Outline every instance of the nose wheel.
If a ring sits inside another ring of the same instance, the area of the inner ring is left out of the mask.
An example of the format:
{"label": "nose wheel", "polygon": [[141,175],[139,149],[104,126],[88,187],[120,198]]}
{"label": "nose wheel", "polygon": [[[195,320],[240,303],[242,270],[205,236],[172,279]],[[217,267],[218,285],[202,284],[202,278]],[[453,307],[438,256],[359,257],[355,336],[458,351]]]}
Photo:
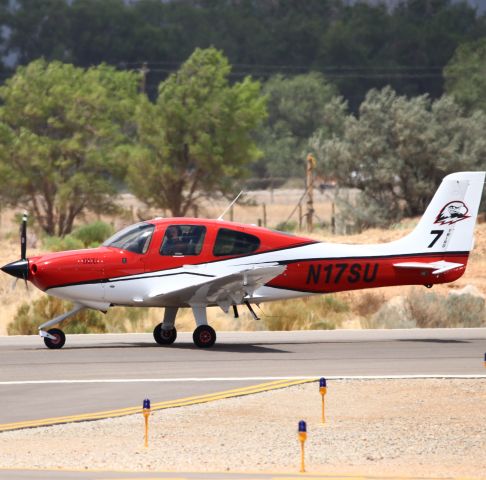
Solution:
{"label": "nose wheel", "polygon": [[50,320],[46,322],[39,326],[39,334],[43,339],[46,346],[50,349],[59,349],[63,347],[65,343],[66,339],[65,335],[63,331],[57,328],[53,328],[46,331],[46,329],[54,325],[59,324],[63,322],[85,308],[82,304],[76,304],[73,309]]}
{"label": "nose wheel", "polygon": [[46,331],[51,337],[43,337],[45,345],[50,349],[59,349],[63,347],[65,343],[66,339],[64,332],[62,330],[55,328]]}
{"label": "nose wheel", "polygon": [[201,348],[208,348],[214,345],[216,341],[216,332],[211,326],[207,325],[199,325],[193,333],[193,340],[195,345]]}
{"label": "nose wheel", "polygon": [[177,331],[175,327],[165,331],[162,327],[162,322],[154,328],[153,335],[156,342],[161,345],[170,345],[176,340],[177,336]]}

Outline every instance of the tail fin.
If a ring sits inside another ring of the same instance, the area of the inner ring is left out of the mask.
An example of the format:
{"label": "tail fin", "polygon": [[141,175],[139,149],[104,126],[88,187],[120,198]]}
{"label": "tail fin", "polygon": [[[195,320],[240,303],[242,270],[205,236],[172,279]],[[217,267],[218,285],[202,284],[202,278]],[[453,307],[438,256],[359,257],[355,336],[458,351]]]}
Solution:
{"label": "tail fin", "polygon": [[458,172],[446,176],[439,187],[419,223],[411,233],[393,244],[399,247],[402,253],[414,253],[423,252],[434,253],[457,252],[469,252],[473,247],[473,233],[480,203],[485,179],[485,172]]}

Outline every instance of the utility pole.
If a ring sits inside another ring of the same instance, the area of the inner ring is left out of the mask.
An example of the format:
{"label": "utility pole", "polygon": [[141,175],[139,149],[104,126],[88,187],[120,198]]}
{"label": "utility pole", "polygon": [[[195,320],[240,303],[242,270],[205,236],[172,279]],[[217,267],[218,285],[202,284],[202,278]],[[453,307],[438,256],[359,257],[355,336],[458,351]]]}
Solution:
{"label": "utility pole", "polygon": [[141,74],[141,82],[140,89],[141,93],[146,93],[146,80],[147,74],[151,71],[148,67],[147,62],[143,62],[142,67],[138,70]]}
{"label": "utility pole", "polygon": [[316,165],[316,160],[312,154],[308,154],[306,160],[306,176],[307,198],[307,211],[306,215],[307,221],[307,228],[308,232],[312,232],[313,228],[313,215],[314,211],[313,204],[313,199],[314,179],[313,172]]}

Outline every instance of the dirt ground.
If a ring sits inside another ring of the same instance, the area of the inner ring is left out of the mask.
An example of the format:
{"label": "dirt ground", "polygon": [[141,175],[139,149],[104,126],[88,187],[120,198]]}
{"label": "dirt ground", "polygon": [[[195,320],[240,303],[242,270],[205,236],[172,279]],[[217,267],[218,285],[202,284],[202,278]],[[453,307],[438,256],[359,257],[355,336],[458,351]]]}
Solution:
{"label": "dirt ground", "polygon": [[326,399],[326,424],[321,424],[321,399],[316,382],[270,392],[154,412],[150,420],[150,439],[148,449],[143,446],[143,418],[141,414],[113,419],[0,433],[0,467],[99,469],[165,471],[300,472],[300,449],[297,437],[297,423],[303,419],[307,422],[308,438],[305,446],[306,471],[310,473],[390,477],[465,478],[486,479],[486,379],[348,380],[329,381]]}

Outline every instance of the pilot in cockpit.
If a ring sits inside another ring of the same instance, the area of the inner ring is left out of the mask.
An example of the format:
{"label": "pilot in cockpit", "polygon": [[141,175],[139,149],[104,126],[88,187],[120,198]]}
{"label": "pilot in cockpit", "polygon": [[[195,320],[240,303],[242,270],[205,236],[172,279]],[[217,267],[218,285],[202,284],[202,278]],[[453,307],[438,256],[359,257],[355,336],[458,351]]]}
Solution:
{"label": "pilot in cockpit", "polygon": [[164,240],[162,250],[162,255],[184,255],[184,244],[182,236],[182,232],[179,226],[169,226],[167,229]]}

